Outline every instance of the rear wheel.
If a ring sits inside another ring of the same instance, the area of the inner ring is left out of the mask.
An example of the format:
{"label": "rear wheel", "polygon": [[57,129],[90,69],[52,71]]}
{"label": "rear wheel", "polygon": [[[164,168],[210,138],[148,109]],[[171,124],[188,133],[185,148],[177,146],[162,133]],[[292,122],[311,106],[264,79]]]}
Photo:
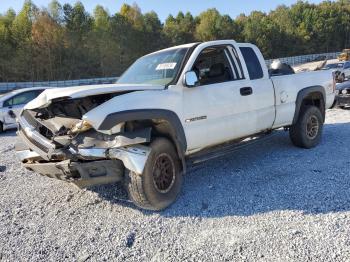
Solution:
{"label": "rear wheel", "polygon": [[315,106],[305,106],[300,113],[299,117],[297,121],[290,129],[290,136],[291,140],[294,145],[299,147],[308,149],[317,146],[320,142],[322,136],[323,126],[323,117],[320,109]]}
{"label": "rear wheel", "polygon": [[151,151],[142,174],[138,174],[132,171],[127,170],[125,176],[125,183],[130,199],[139,207],[150,210],[161,210],[166,208],[172,204],[176,199],[181,189],[182,183],[182,178],[181,163],[173,145],[168,139],[162,138],[157,138],[150,144]]}

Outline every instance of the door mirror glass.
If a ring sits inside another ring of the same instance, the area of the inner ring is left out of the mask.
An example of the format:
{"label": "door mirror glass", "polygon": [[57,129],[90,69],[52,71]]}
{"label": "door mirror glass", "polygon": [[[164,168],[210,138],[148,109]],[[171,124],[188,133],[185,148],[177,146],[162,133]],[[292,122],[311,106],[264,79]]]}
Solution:
{"label": "door mirror glass", "polygon": [[184,82],[186,86],[190,88],[193,87],[197,86],[199,82],[197,75],[194,71],[189,71],[185,73],[185,77]]}

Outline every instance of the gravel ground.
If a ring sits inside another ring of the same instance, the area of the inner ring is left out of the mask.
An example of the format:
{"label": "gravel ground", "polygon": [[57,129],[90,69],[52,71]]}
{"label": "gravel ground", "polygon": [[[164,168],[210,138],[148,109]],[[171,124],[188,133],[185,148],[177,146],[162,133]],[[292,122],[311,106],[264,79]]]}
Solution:
{"label": "gravel ground", "polygon": [[181,261],[350,261],[350,110],[328,110],[322,145],[312,150],[304,150],[293,147],[286,132],[278,131],[269,139],[247,147],[223,158],[205,163],[190,172],[185,178],[183,190],[177,202],[167,210],[157,213],[139,210],[126,200],[125,192],[117,185],[102,186],[87,190],[79,190],[66,183],[42,177],[24,170],[16,160],[14,151],[15,133],[10,131],[0,135],[0,261]]}

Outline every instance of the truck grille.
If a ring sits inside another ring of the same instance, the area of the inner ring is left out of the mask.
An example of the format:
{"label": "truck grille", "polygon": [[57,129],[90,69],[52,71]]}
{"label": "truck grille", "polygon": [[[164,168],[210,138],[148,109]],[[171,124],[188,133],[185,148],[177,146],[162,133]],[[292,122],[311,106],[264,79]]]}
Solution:
{"label": "truck grille", "polygon": [[26,138],[25,139],[36,147],[43,151],[43,152],[47,153],[49,152],[49,148],[48,148],[34,139],[30,138],[32,137],[27,136],[27,135],[23,130],[19,124],[19,130],[18,130],[22,137]]}
{"label": "truck grille", "polygon": [[34,117],[34,113],[29,111],[29,112],[24,111],[19,118],[19,129],[18,134],[31,149],[39,154],[43,158],[48,160],[48,156],[53,149],[55,151],[56,145],[39,131],[44,126]]}
{"label": "truck grille", "polygon": [[32,112],[28,110],[24,110],[22,115],[24,119],[40,133],[40,134],[49,139],[51,139],[53,136],[54,135],[52,131],[43,125],[36,119],[34,115],[37,113],[33,112]]}
{"label": "truck grille", "polygon": [[35,117],[31,115],[31,114],[28,110],[24,110],[22,114],[22,117],[32,126],[36,128],[38,126],[38,122],[36,121]]}

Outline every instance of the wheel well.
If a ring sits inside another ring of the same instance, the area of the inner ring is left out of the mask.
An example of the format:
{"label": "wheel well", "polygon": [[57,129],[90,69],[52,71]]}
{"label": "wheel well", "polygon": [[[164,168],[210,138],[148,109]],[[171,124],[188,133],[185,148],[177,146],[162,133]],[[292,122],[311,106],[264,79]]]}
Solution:
{"label": "wheel well", "polygon": [[309,94],[303,99],[301,107],[308,106],[315,106],[320,109],[321,112],[323,117],[323,120],[325,120],[325,103],[323,95],[321,92],[313,92]]}
{"label": "wheel well", "polygon": [[151,135],[151,141],[158,137],[162,137],[166,138],[172,142],[182,163],[182,171],[185,171],[186,167],[185,162],[185,158],[184,160],[186,150],[183,145],[183,141],[180,141],[181,137],[180,139],[175,128],[168,120],[162,119],[150,119],[146,120],[142,120],[130,121],[125,123],[125,131],[131,131],[143,128],[150,127],[152,128]]}

